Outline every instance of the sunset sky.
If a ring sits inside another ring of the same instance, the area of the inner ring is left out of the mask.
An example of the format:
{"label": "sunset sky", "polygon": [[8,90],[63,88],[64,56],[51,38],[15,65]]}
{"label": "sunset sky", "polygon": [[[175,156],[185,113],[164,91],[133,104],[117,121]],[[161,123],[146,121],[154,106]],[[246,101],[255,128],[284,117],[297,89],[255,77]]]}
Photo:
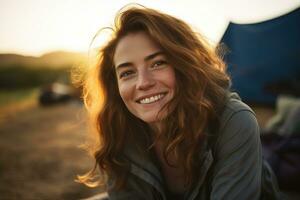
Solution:
{"label": "sunset sky", "polygon": [[38,56],[46,52],[58,50],[86,52],[92,38],[100,27],[109,26],[113,23],[115,13],[126,4],[134,2],[149,7],[154,8],[178,17],[184,20],[196,28],[210,40],[215,43],[219,41],[227,26],[230,20],[239,23],[252,23],[262,21],[276,17],[286,13],[300,6],[300,0],[254,0],[250,1],[242,0],[138,0],[134,1],[122,0],[0,0],[0,53],[14,53]]}

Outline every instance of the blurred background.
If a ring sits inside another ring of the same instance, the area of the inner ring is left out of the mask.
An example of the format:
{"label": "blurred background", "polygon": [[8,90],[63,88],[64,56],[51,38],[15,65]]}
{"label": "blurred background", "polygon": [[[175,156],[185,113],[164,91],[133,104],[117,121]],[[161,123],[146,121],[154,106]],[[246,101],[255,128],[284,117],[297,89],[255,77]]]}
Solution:
{"label": "blurred background", "polygon": [[[111,25],[117,11],[127,4],[134,1],[120,0],[108,1],[98,0],[0,0],[0,168],[0,199],[82,199],[91,197],[101,192],[101,188],[91,189],[75,182],[76,175],[85,173],[94,165],[93,160],[79,147],[84,141],[87,133],[86,116],[80,96],[80,89],[71,84],[70,71],[77,66],[88,67],[88,55],[89,45],[99,28]],[[212,45],[225,44],[226,54],[224,58],[228,65],[228,70],[233,80],[233,90],[238,92],[244,101],[250,104],[257,114],[258,121],[263,133],[285,135],[287,131],[281,126],[289,126],[289,136],[300,132],[299,123],[300,115],[291,111],[299,109],[300,79],[300,0],[251,0],[171,0],[157,1],[137,0],[136,3],[165,12],[183,19],[204,35]],[[291,199],[298,199],[296,182],[285,183],[282,179],[280,187],[290,192]],[[299,176],[299,162],[294,164],[288,170]],[[294,118],[292,125],[286,125],[286,117]],[[93,45],[101,45],[103,38],[98,37]],[[269,136],[268,145],[273,144]],[[291,132],[290,127],[295,127]]]}

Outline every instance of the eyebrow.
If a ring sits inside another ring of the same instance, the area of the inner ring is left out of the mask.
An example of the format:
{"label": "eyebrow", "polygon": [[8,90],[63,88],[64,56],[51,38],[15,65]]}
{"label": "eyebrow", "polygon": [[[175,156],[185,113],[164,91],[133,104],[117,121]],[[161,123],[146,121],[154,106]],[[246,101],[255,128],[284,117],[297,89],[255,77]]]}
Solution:
{"label": "eyebrow", "polygon": [[[162,51],[157,51],[159,52],[156,52],[145,57],[144,60],[144,61],[148,61],[153,59],[159,55],[163,55],[166,54]],[[117,66],[116,69],[117,70],[124,67],[127,67],[133,64],[130,62],[124,62],[126,63],[122,63]]]}

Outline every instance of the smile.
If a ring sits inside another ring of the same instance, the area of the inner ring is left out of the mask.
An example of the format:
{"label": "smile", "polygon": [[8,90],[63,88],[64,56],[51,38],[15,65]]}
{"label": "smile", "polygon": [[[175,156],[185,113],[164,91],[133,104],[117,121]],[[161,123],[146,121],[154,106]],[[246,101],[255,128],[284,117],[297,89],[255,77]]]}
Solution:
{"label": "smile", "polygon": [[148,104],[158,101],[164,97],[165,95],[165,93],[163,93],[149,97],[138,100],[137,102],[141,104]]}

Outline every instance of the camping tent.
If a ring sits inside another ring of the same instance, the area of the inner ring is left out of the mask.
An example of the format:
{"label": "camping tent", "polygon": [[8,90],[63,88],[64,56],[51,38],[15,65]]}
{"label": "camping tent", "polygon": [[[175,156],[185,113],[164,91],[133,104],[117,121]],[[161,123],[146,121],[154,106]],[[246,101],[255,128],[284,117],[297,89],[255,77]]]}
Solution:
{"label": "camping tent", "polygon": [[228,51],[224,58],[228,66],[228,71],[232,78],[233,89],[239,93],[243,100],[248,102],[265,103],[274,103],[277,95],[281,93],[293,93],[295,89],[299,89],[300,71],[300,8],[282,16],[263,22],[251,24],[240,24],[230,23],[221,40],[225,45]]}

